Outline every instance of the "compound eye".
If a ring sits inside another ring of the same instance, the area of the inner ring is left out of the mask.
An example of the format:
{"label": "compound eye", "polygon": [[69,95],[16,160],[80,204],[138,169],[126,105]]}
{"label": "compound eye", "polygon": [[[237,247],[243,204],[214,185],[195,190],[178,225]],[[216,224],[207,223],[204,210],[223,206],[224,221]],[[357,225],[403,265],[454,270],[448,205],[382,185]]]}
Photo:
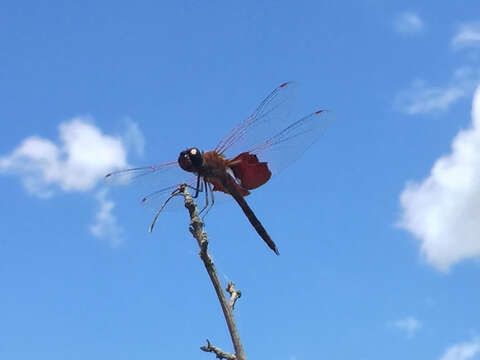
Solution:
{"label": "compound eye", "polygon": [[192,161],[190,157],[190,155],[188,151],[182,151],[179,156],[178,161],[179,164],[182,169],[187,171],[191,171],[192,169]]}
{"label": "compound eye", "polygon": [[191,161],[194,167],[198,168],[202,166],[203,162],[203,158],[201,152],[196,148],[192,148],[188,150],[190,158]]}

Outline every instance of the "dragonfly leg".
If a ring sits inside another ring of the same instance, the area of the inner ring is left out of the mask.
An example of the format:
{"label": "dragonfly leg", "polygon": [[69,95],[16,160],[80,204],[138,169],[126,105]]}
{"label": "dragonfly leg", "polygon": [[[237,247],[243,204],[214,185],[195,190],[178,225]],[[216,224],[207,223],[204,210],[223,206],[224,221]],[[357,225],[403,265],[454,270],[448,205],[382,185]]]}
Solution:
{"label": "dragonfly leg", "polygon": [[[192,190],[196,192],[198,191],[199,193],[202,192],[203,192],[203,186],[200,186],[198,189],[196,186],[192,186],[187,184],[185,184],[187,188]],[[192,197],[194,197],[193,195]]]}
{"label": "dragonfly leg", "polygon": [[153,232],[153,229],[158,218],[163,210],[166,206],[169,201],[176,196],[178,196],[179,195],[181,191],[180,188],[178,188],[171,193],[171,194],[162,205],[158,211],[157,211],[151,224],[149,228],[149,232]]}
{"label": "dragonfly leg", "polygon": [[205,206],[200,210],[199,214],[200,214],[209,207],[209,202],[208,195],[209,191],[212,192],[210,186],[209,188],[209,183],[204,179],[203,178],[202,188],[204,185],[205,189]]}
{"label": "dragonfly leg", "polygon": [[214,195],[213,190],[210,183],[206,183],[206,187],[208,187],[210,194],[211,199],[211,203],[209,207],[206,210],[202,217],[202,220],[206,217],[209,211],[210,211],[214,204]]}
{"label": "dragonfly leg", "polygon": [[197,198],[199,193],[203,191],[203,184],[201,182],[201,177],[199,176],[197,176],[197,182],[195,190],[195,196],[194,194],[193,198]]}

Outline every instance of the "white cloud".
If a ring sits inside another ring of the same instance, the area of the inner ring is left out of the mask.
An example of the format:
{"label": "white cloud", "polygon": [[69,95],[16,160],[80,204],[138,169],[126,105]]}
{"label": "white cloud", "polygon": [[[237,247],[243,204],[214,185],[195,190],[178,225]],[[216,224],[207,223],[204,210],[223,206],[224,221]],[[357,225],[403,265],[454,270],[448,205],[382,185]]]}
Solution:
{"label": "white cloud", "polygon": [[404,12],[397,16],[394,22],[394,26],[397,32],[408,34],[412,34],[420,32],[424,28],[424,24],[421,18],[417,14],[410,12]]}
{"label": "white cloud", "polygon": [[95,222],[89,226],[91,233],[98,238],[108,241],[112,247],[119,247],[123,242],[123,230],[118,224],[116,218],[113,214],[113,209],[115,205],[113,201],[107,198],[107,189],[103,189],[98,191],[95,197],[98,202],[99,207],[95,217]]}
{"label": "white cloud", "polygon": [[[93,188],[99,180],[103,180],[105,174],[113,169],[127,166],[125,146],[121,138],[103,134],[100,129],[94,126],[91,119],[87,117],[76,117],[69,121],[60,124],[59,129],[60,140],[58,144],[44,138],[33,136],[24,139],[22,143],[8,155],[0,158],[0,172],[17,174],[22,180],[25,187],[29,192],[43,197],[50,196],[58,188],[64,191],[85,191]],[[134,127],[134,132],[139,130]]]}
{"label": "white cloud", "polygon": [[440,360],[473,360],[476,356],[476,355],[480,354],[480,338],[476,337],[469,342],[460,343],[450,346],[441,357]]}
{"label": "white cloud", "polygon": [[464,67],[456,70],[449,84],[442,86],[431,86],[422,81],[416,81],[412,84],[411,88],[403,91],[398,94],[395,100],[395,107],[399,110],[411,115],[446,111],[452,104],[461,99],[468,96],[472,93],[480,79],[480,71],[469,67]]}
{"label": "white cloud", "polygon": [[452,40],[452,46],[457,48],[474,47],[480,47],[480,22],[474,22],[470,23],[466,23],[462,25],[457,33]]}
{"label": "white cloud", "polygon": [[404,331],[409,338],[414,336],[417,331],[422,327],[422,323],[418,320],[415,318],[411,316],[395,321],[392,324],[394,327]]}
{"label": "white cloud", "polygon": [[414,235],[421,242],[421,252],[428,262],[440,270],[446,271],[452,265],[466,259],[480,257],[480,115],[480,86],[476,91],[473,102],[472,115],[472,127],[466,130],[460,131],[453,140],[451,153],[438,159],[433,166],[429,176],[420,183],[411,182],[407,184],[401,195],[401,203],[403,210],[400,226]]}

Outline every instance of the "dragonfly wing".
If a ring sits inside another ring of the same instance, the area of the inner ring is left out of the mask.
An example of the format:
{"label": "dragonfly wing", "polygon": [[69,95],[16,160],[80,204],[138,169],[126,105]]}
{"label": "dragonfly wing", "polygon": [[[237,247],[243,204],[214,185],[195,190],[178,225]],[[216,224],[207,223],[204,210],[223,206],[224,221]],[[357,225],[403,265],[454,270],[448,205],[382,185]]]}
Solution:
{"label": "dragonfly wing", "polygon": [[300,119],[263,142],[250,149],[248,152],[257,155],[260,162],[266,162],[272,174],[277,174],[295,161],[312,145],[318,140],[333,119],[332,112],[327,110],[319,110]]}
{"label": "dragonfly wing", "polygon": [[[332,119],[332,112],[325,110],[319,110],[296,121],[292,121],[290,110],[298,85],[293,82],[286,82],[277,87],[265,98],[251,115],[236,127],[218,144],[216,151],[224,155],[228,158],[235,158],[246,152],[257,155],[259,163],[253,165],[259,165],[266,162],[270,171],[274,174],[278,173],[301,156],[321,135]],[[253,176],[253,182],[270,178],[257,179]]]}
{"label": "dragonfly wing", "polygon": [[180,170],[177,161],[172,161],[141,167],[118,170],[107,174],[105,177],[109,184],[116,185],[130,185],[131,183],[152,182],[159,180],[163,182],[171,182],[171,177],[180,177],[181,175],[185,176],[185,172],[182,173],[177,170]]}
{"label": "dragonfly wing", "polygon": [[[173,191],[182,183],[186,183],[192,187],[196,186],[196,177],[193,177],[179,167],[177,161],[171,161],[149,166],[121,170],[112,172],[106,175],[107,182],[111,185],[128,185],[132,184],[139,185],[137,188],[141,191],[141,204],[148,208],[156,209],[160,208]],[[181,208],[178,206],[168,206],[167,209],[174,208]],[[171,202],[176,204],[176,201]]]}
{"label": "dragonfly wing", "polygon": [[296,82],[287,82],[282,84],[272,91],[260,104],[253,113],[236,127],[219,143],[215,149],[219,153],[224,154],[228,157],[233,157],[265,141],[270,137],[284,128],[291,122],[290,117],[290,110],[297,88]]}

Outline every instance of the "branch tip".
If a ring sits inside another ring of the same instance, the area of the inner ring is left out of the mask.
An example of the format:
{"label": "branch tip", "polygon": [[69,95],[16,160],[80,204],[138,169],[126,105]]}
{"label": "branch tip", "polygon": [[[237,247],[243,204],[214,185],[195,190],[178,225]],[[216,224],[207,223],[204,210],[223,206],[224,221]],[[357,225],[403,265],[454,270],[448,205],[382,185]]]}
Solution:
{"label": "branch tip", "polygon": [[210,352],[215,353],[216,357],[216,358],[221,359],[231,360],[235,360],[238,358],[233,354],[227,353],[223,351],[219,348],[215,346],[211,345],[210,341],[207,338],[207,345],[205,346],[201,346],[200,349],[205,352]]}

